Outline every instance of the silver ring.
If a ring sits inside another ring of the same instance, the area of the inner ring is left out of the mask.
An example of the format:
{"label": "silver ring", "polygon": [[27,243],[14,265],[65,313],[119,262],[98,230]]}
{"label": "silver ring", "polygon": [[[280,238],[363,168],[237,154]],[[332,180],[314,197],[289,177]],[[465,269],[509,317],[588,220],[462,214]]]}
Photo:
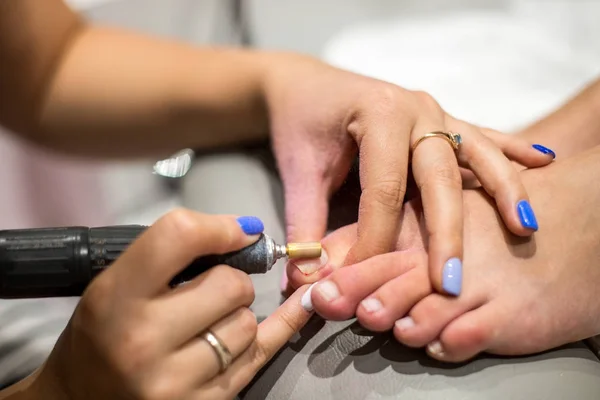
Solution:
{"label": "silver ring", "polygon": [[202,338],[208,342],[213,349],[219,360],[220,366],[220,372],[224,371],[228,368],[232,361],[233,357],[228,348],[210,331],[206,331],[203,335]]}

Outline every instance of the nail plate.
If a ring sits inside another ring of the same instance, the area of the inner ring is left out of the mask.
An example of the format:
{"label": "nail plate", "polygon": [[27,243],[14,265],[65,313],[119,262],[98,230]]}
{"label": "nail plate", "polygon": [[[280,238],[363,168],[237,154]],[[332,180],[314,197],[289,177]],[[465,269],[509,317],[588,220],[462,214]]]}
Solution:
{"label": "nail plate", "polygon": [[452,258],[445,263],[443,269],[442,286],[445,292],[452,295],[457,296],[461,293],[462,285],[462,263],[460,259],[456,258]]}
{"label": "nail plate", "polygon": [[441,342],[436,340],[436,341],[430,343],[427,347],[427,349],[430,353],[439,357],[444,355],[444,350],[442,345]]}
{"label": "nail plate", "polygon": [[550,155],[554,158],[556,158],[556,155],[554,151],[542,145],[538,144],[533,144],[532,147],[537,150],[544,154]]}
{"label": "nail plate", "polygon": [[530,204],[527,200],[523,200],[517,203],[517,209],[520,220],[523,227],[529,229],[536,231],[538,230],[538,223],[534,212]]}
{"label": "nail plate", "polygon": [[319,294],[328,302],[330,302],[338,298],[339,298],[340,294],[336,284],[330,281],[324,281],[318,285],[316,289]]}
{"label": "nail plate", "polygon": [[246,235],[256,235],[261,234],[264,230],[264,224],[259,218],[251,216],[243,216],[236,219],[238,223]]}
{"label": "nail plate", "polygon": [[321,253],[321,257],[316,259],[300,260],[295,260],[289,261],[305,275],[309,275],[314,273],[326,265],[328,260],[328,256],[326,250],[322,248]]}
{"label": "nail plate", "polygon": [[367,298],[361,302],[362,307],[369,313],[373,313],[378,311],[382,309],[383,308],[382,304],[378,299],[374,298]]}
{"label": "nail plate", "polygon": [[398,329],[402,332],[407,330],[415,326],[415,324],[414,320],[410,317],[405,317],[395,322],[395,324]]}
{"label": "nail plate", "polygon": [[318,282],[316,282],[311,285],[303,295],[301,299],[301,304],[304,309],[308,312],[312,312],[314,308],[312,302],[311,293],[312,295],[312,290],[314,287]]}

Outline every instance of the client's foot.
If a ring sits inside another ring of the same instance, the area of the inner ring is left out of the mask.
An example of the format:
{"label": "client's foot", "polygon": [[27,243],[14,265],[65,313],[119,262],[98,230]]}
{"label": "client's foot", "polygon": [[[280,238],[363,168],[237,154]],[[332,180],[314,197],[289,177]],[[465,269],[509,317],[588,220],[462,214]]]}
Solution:
{"label": "client's foot", "polygon": [[[401,251],[372,258],[362,263],[340,269],[314,288],[312,298],[315,309],[326,318],[341,319],[351,317],[354,313],[362,324],[373,330],[393,329],[395,335],[402,343],[417,347],[427,346],[430,355],[444,361],[460,361],[468,359],[483,351],[508,355],[533,353],[592,336],[600,332],[600,297],[595,294],[600,282],[600,214],[597,207],[599,197],[592,190],[582,191],[582,185],[560,169],[553,167],[543,170],[525,172],[524,176],[541,227],[531,240],[515,238],[506,232],[492,205],[484,195],[477,191],[467,191],[464,196],[466,216],[463,291],[459,297],[451,298],[431,293],[427,276],[427,265],[419,234],[419,215],[414,206],[406,211],[398,246]],[[337,246],[335,233],[330,236],[328,246]],[[345,240],[349,242],[349,231],[354,227],[347,227]],[[543,178],[543,185],[538,183]]]}
{"label": "client's foot", "polygon": [[592,336],[600,332],[600,297],[596,293],[600,283],[600,220],[595,201],[565,187],[561,190],[547,191],[546,186],[530,192],[538,217],[540,229],[531,240],[518,239],[507,234],[495,214],[493,207],[481,193],[465,191],[465,210],[469,210],[465,226],[465,250],[462,294],[457,298],[450,298],[437,294],[431,294],[414,306],[408,316],[395,323],[394,334],[398,340],[410,346],[427,346],[428,353],[435,358],[448,361],[464,361],[483,351],[505,355],[513,355],[534,353]]}

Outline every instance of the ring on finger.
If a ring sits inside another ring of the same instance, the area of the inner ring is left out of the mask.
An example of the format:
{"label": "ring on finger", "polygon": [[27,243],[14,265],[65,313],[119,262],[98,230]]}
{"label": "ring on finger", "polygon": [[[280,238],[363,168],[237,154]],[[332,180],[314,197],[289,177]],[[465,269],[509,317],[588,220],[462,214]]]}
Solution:
{"label": "ring on finger", "polygon": [[459,151],[463,140],[461,135],[457,133],[453,132],[437,131],[427,133],[418,139],[411,147],[411,151],[414,152],[417,146],[425,140],[429,138],[437,137],[446,140],[452,147],[455,152]]}
{"label": "ring on finger", "polygon": [[224,371],[228,368],[231,363],[233,358],[231,353],[227,346],[222,343],[211,331],[207,331],[201,336],[212,348],[217,356],[219,360],[220,366],[220,372]]}

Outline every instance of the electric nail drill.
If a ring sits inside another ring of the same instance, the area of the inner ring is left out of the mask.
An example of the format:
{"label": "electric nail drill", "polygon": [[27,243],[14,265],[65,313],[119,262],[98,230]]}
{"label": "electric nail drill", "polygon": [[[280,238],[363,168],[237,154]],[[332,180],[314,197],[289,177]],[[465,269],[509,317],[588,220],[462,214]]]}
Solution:
{"label": "electric nail drill", "polygon": [[[73,227],[9,230],[0,231],[0,298],[25,298],[48,297],[80,296],[88,285],[97,275],[110,266],[147,227],[138,225],[90,228],[86,227]],[[217,265],[225,264],[250,274],[262,274],[268,272],[278,259],[286,257],[290,259],[309,258],[317,258],[321,256],[321,244],[317,242],[313,243],[290,243],[286,245],[280,245],[263,233],[258,241],[238,251],[220,255],[209,255],[198,258],[171,280],[171,287],[188,281]]]}

